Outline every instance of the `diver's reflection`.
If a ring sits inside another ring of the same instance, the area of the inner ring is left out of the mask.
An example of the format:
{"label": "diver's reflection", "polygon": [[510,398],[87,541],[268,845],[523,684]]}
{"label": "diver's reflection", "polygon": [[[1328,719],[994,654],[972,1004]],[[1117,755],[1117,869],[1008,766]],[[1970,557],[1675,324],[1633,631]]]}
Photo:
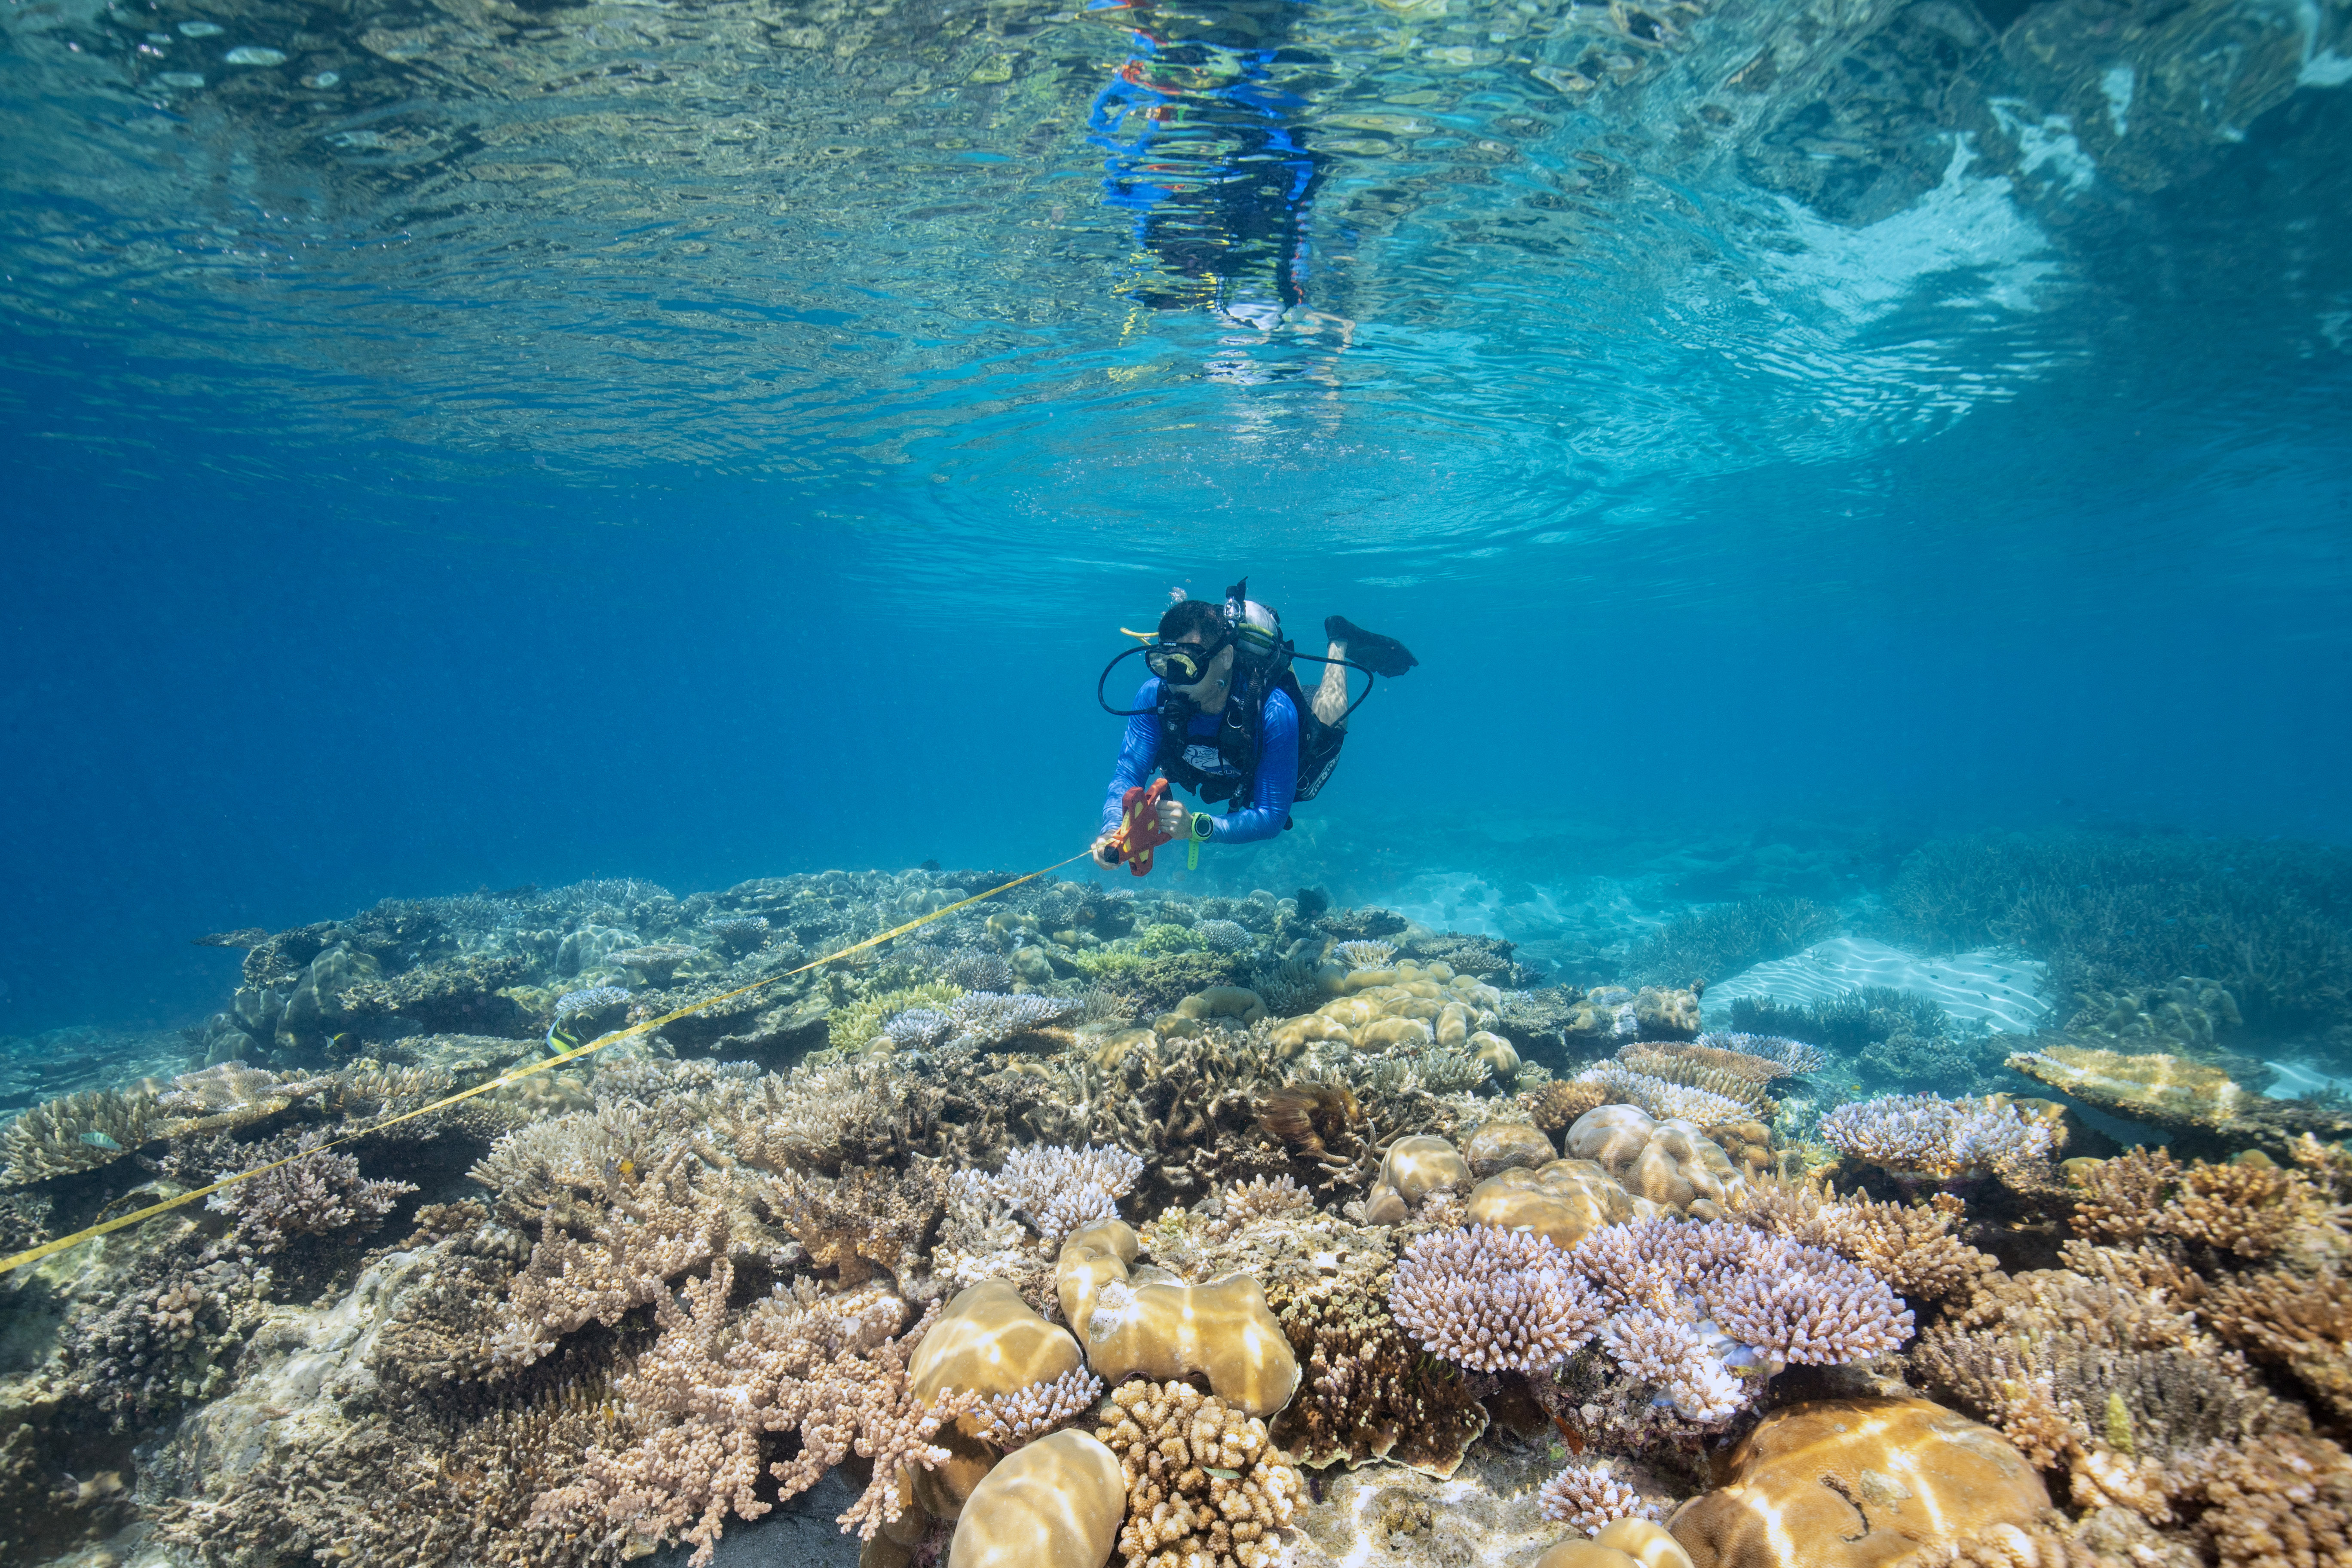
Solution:
{"label": "diver's reflection", "polygon": [[1132,31],[1133,51],[1092,103],[1088,140],[1106,151],[1105,200],[1130,214],[1144,266],[1123,290],[1150,310],[1207,309],[1230,326],[1266,335],[1286,323],[1312,331],[1347,324],[1310,307],[1310,200],[1323,174],[1323,159],[1311,149],[1303,121],[1307,100],[1278,84],[1273,68],[1303,6],[1291,0],[1252,5],[1220,5],[1181,13],[1129,0],[1096,0],[1089,10],[1124,13]]}

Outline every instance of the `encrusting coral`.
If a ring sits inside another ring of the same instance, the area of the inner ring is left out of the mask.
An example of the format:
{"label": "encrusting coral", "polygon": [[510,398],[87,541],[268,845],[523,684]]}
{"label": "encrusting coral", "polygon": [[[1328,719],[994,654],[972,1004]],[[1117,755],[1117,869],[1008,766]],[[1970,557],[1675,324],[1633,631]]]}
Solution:
{"label": "encrusting coral", "polygon": [[1118,1457],[1129,1488],[1128,1516],[1117,1541],[1128,1568],[1276,1568],[1282,1557],[1277,1532],[1290,1522],[1305,1484],[1270,1439],[1264,1422],[1183,1384],[1136,1382],[1117,1388],[1096,1436]]}

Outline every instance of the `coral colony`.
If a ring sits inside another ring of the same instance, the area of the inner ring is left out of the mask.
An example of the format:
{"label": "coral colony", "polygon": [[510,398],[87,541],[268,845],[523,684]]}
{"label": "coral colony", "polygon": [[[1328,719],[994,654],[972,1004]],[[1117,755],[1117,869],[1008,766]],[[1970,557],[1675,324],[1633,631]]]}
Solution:
{"label": "coral colony", "polygon": [[[1310,897],[1188,898],[1044,879],[845,964],[800,965],[985,889],[985,873],[772,878],[680,900],[641,881],[381,906],[344,921],[211,939],[247,950],[241,984],[172,1067],[34,1098],[0,1131],[0,1240],[12,1251],[229,1176],[258,1175],[9,1275],[0,1547],[7,1561],[289,1568],[304,1563],[614,1565],[676,1546],[698,1563],[839,1471],[845,1550],[876,1568],[1272,1568],[1284,1563],[1514,1562],[1542,1568],[1809,1568],[1820,1564],[2303,1568],[2351,1562],[2352,1113],[2245,1083],[2249,1019],[2334,1016],[2291,987],[2137,972],[2109,937],[2042,956],[2080,981],[2081,1011],[2032,1038],[1990,1037],[1895,991],[1785,1003],[1742,994],[1727,1031],[1701,1017],[1703,983],[1836,930],[1835,913],[1796,900],[1700,910],[1627,943],[1617,984],[1559,986],[1501,942]],[[1892,906],[1914,924],[2011,921],[1970,859],[1927,855]],[[688,1010],[593,1055],[551,1062],[541,1047]]]}

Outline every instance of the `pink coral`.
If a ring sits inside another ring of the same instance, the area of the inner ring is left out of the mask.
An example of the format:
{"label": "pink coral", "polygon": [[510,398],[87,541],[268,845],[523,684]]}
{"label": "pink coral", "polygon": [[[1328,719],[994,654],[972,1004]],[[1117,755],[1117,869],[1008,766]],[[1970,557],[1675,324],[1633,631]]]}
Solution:
{"label": "pink coral", "polygon": [[1396,1319],[1425,1350],[1477,1371],[1544,1372],[1586,1343],[1604,1312],[1599,1295],[1557,1244],[1533,1233],[1475,1226],[1458,1230],[1433,1232],[1417,1238],[1399,1259],[1388,1303]]}

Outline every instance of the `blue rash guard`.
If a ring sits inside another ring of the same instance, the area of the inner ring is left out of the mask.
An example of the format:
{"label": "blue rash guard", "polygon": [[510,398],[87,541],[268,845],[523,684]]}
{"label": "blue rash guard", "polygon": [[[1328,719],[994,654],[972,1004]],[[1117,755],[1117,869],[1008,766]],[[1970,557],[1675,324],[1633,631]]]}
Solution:
{"label": "blue rash guard", "polygon": [[[1250,842],[1274,837],[1286,826],[1297,786],[1299,725],[1297,711],[1287,693],[1277,689],[1267,694],[1261,710],[1256,778],[1248,808],[1213,818],[1212,842]],[[1125,791],[1147,784],[1153,775],[1163,734],[1158,710],[1161,684],[1156,677],[1145,680],[1132,707],[1145,710],[1130,716],[1103,810],[1102,832],[1116,830],[1121,821]],[[1234,776],[1217,753],[1216,740],[1223,715],[1195,713],[1187,727],[1187,760],[1206,773]]]}

